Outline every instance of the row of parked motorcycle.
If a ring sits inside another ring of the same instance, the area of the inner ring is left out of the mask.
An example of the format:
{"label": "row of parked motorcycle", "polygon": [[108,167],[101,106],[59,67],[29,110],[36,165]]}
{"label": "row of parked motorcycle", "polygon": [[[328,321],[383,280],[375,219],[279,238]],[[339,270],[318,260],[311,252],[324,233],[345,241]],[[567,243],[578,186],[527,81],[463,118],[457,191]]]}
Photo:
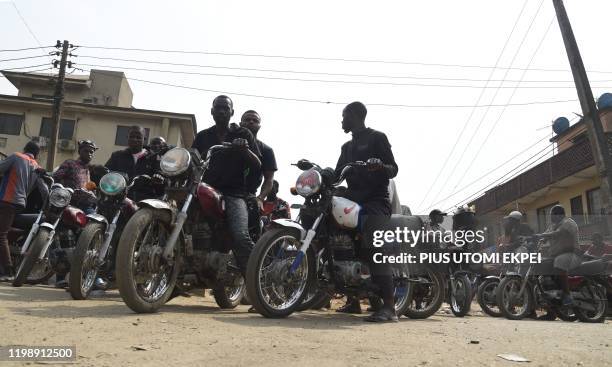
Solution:
{"label": "row of parked motorcycle", "polygon": [[[197,289],[211,289],[217,304],[222,308],[233,308],[246,298],[262,316],[273,318],[287,317],[294,312],[321,307],[335,297],[348,296],[359,299],[375,299],[378,292],[367,265],[358,254],[361,238],[358,228],[359,205],[338,195],[342,182],[351,170],[365,169],[365,162],[353,162],[345,167],[339,178],[312,162],[303,159],[294,165],[301,171],[292,193],[304,197],[304,204],[293,206],[301,212],[297,220],[277,219],[264,225],[262,221],[250,221],[250,234],[256,243],[244,274],[238,266],[231,249],[222,193],[203,181],[209,166],[219,154],[234,148],[231,143],[213,147],[204,161],[195,150],[174,147],[159,160],[164,192],[163,197],[133,202],[127,195],[136,183],[148,185],[153,178],[142,175],[129,182],[124,175],[114,172],[105,174],[97,184],[95,213],[87,214],[69,204],[75,192],[47,178],[50,193],[37,214],[18,214],[11,234],[14,263],[19,264],[13,286],[44,282],[55,273],[69,274],[69,291],[74,299],[87,299],[97,278],[102,277],[116,285],[126,305],[138,313],[156,312],[170,299]],[[503,268],[487,273],[482,266],[476,267],[463,264],[436,265],[422,264],[401,264],[393,267],[397,314],[417,319],[430,317],[447,301],[454,315],[461,317],[467,314],[475,297],[486,314],[516,319],[534,316],[537,309],[545,308],[565,320],[579,319],[584,322],[602,322],[607,314],[612,293],[608,259],[588,259],[571,276],[573,304],[570,308],[561,306],[561,291],[555,280],[551,261],[545,260],[542,264]],[[423,221],[417,216],[393,215],[386,225],[392,228],[422,229]],[[467,211],[454,215],[454,229],[474,224],[473,213]],[[524,238],[524,245],[516,251],[537,252],[543,244],[532,238]],[[450,251],[466,251],[451,247]],[[414,251],[408,247],[398,251]]]}

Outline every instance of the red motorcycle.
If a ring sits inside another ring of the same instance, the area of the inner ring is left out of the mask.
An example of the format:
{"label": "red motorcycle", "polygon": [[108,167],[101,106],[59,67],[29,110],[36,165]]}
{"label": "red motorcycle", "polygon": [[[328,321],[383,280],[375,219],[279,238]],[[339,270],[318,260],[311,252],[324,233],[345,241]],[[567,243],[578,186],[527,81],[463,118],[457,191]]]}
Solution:
{"label": "red motorcycle", "polygon": [[139,202],[139,209],[127,222],[118,244],[116,266],[117,283],[122,299],[134,311],[140,313],[155,312],[172,297],[183,294],[193,288],[212,288],[216,303],[222,308],[234,308],[239,304],[245,291],[244,280],[238,269],[234,256],[230,250],[231,238],[227,230],[223,198],[222,194],[202,180],[210,162],[223,150],[234,149],[230,143],[211,147],[206,162],[202,161],[197,151],[180,148],[175,148],[165,153],[160,162],[161,172],[166,181],[165,195],[161,200],[148,199]]}

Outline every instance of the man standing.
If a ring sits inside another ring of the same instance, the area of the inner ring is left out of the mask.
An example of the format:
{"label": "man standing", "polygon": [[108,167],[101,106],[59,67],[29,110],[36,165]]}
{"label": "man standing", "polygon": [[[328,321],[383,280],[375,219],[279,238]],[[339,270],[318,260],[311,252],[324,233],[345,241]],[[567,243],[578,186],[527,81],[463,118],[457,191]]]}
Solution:
{"label": "man standing", "polygon": [[266,198],[271,192],[273,188],[273,184],[274,174],[277,170],[277,166],[273,149],[269,146],[257,138],[257,134],[261,126],[261,119],[258,113],[253,110],[247,110],[242,116],[240,126],[246,128],[252,133],[256,140],[261,156],[261,169],[251,171],[247,177],[247,189],[250,194],[255,195],[261,184],[260,194],[256,197],[260,210],[263,210],[263,204]]}
{"label": "man standing", "polygon": [[[352,139],[344,144],[341,149],[341,153],[336,166],[335,173],[338,178],[346,164],[357,161],[365,161],[368,166],[364,169],[352,169],[346,177],[348,188],[345,195],[348,199],[355,201],[362,207],[360,215],[384,217],[390,217],[392,212],[388,189],[389,185],[389,180],[397,175],[398,167],[394,159],[390,144],[385,134],[365,126],[365,120],[367,112],[365,105],[360,102],[352,102],[345,107],[342,114],[342,128],[345,133],[352,132]],[[364,252],[371,269],[373,282],[378,285],[384,305],[365,320],[373,322],[398,321],[398,317],[395,312],[394,287],[391,267],[387,264],[375,264],[372,258],[374,254],[372,250]],[[357,300],[350,300],[345,307],[347,310],[360,308]]]}
{"label": "man standing", "polygon": [[211,110],[215,125],[198,133],[195,138],[192,147],[197,149],[203,158],[206,158],[210,148],[215,145],[219,145],[225,142],[232,144],[235,148],[216,152],[215,159],[210,161],[210,165],[204,178],[206,182],[224,194],[225,206],[228,228],[232,238],[233,251],[242,274],[245,275],[248,259],[254,244],[250,236],[248,228],[248,213],[247,204],[245,199],[248,193],[246,179],[250,171],[261,169],[260,153],[255,138],[249,130],[229,122],[234,113],[233,102],[229,97],[222,95],[214,98]]}
{"label": "man standing", "polygon": [[144,144],[145,130],[140,126],[132,126],[128,132],[128,148],[119,151],[113,152],[111,156],[105,165],[109,170],[124,173],[131,179],[140,174],[141,159],[146,156],[147,152],[144,148]]}
{"label": "man standing", "polygon": [[[75,160],[69,159],[63,162],[60,166],[53,174],[54,181],[75,190],[82,189],[86,189],[86,185],[90,180],[90,162],[92,161],[95,151],[99,149],[92,140],[82,140],[78,142],[78,148],[79,158]],[[74,197],[72,201],[75,205],[89,214],[94,211],[95,199],[92,203],[92,196],[81,195],[80,197]]]}
{"label": "man standing", "polygon": [[41,149],[36,142],[31,141],[26,144],[22,153],[15,153],[0,162],[0,172],[3,176],[0,185],[0,265],[2,268],[2,272],[1,276],[3,281],[10,280],[14,275],[14,265],[11,260],[7,235],[16,214],[25,208],[27,197],[37,184],[43,185],[39,178],[37,171],[42,170],[39,166],[36,160]]}

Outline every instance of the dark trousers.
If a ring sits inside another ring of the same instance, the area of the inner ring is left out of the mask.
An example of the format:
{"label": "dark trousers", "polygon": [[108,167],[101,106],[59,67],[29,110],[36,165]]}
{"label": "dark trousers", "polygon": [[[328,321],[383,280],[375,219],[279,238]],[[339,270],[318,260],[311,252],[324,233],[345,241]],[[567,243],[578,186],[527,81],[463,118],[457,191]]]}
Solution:
{"label": "dark trousers", "polygon": [[249,233],[248,222],[249,216],[246,201],[244,198],[225,196],[226,221],[232,240],[232,250],[236,258],[239,267],[244,276],[245,274],[249,257],[254,245]]}
{"label": "dark trousers", "polygon": [[8,239],[8,233],[10,229],[18,209],[14,205],[4,202],[0,202],[0,264],[6,273],[9,267],[13,265],[11,260],[9,244]]}

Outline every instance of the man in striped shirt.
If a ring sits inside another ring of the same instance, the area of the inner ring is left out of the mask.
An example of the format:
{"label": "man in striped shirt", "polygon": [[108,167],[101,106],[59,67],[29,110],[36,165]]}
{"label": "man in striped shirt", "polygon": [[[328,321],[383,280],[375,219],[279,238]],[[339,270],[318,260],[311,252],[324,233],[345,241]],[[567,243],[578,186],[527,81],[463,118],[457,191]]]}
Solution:
{"label": "man in striped shirt", "polygon": [[0,172],[3,176],[0,182],[0,263],[3,278],[10,277],[14,274],[14,270],[10,255],[7,235],[16,214],[25,208],[27,196],[29,195],[36,185],[41,183],[37,171],[42,170],[37,163],[36,159],[41,149],[36,142],[31,141],[26,144],[22,153],[16,152],[0,162]]}

